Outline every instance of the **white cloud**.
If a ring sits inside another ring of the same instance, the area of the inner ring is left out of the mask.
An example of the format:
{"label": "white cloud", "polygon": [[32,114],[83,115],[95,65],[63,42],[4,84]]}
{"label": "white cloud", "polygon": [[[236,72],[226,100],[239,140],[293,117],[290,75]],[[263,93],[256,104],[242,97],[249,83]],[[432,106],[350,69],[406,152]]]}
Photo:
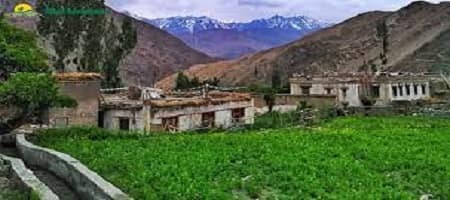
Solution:
{"label": "white cloud", "polygon": [[[154,18],[174,16],[207,16],[226,21],[249,21],[253,19],[272,16],[278,14],[287,16],[300,15],[304,15],[332,22],[338,22],[363,12],[375,10],[395,10],[405,6],[414,0],[125,0],[107,0],[108,4],[116,8],[127,10],[135,14],[149,18]],[[430,2],[439,2],[439,0],[430,0]]]}

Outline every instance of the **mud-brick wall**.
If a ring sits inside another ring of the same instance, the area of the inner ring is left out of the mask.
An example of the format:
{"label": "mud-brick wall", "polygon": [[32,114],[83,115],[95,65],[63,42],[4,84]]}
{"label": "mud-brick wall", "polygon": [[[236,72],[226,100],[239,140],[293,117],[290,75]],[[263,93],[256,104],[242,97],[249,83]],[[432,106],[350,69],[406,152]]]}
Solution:
{"label": "mud-brick wall", "polygon": [[[322,107],[332,106],[336,104],[336,96],[332,95],[296,95],[284,94],[280,94],[276,96],[275,106],[289,106],[287,105],[297,106],[301,101],[307,102],[308,105],[319,108]],[[267,106],[265,99],[264,101],[263,95],[253,95],[255,106],[257,108],[262,108]]]}
{"label": "mud-brick wall", "polygon": [[94,126],[98,126],[99,99],[100,95],[100,81],[61,81],[59,85],[61,93],[69,96],[73,98],[77,101],[78,105],[76,108],[56,108],[51,110],[49,114],[49,122],[50,126],[55,127],[60,127],[81,125]]}

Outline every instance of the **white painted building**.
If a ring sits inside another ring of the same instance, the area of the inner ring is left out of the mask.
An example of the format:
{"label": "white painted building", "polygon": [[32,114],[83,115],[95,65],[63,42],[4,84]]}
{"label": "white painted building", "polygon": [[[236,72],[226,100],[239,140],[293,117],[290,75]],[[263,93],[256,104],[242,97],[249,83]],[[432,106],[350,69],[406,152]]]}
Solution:
{"label": "white painted building", "polygon": [[291,91],[291,95],[332,95],[336,97],[336,102],[340,104],[348,104],[348,106],[355,107],[363,106],[362,96],[368,96],[376,100],[376,105],[387,105],[393,102],[400,101],[406,101],[425,100],[431,98],[431,81],[440,79],[440,76],[436,75],[412,74],[384,74],[375,75],[363,74],[345,74],[322,76],[311,76],[295,75],[290,79]]}

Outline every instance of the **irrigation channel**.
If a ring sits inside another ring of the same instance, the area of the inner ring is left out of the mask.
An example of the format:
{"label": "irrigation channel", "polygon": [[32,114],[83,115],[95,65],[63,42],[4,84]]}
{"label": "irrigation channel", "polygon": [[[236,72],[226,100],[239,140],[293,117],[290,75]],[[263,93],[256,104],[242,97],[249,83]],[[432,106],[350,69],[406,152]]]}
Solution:
{"label": "irrigation channel", "polygon": [[[70,187],[71,186],[47,170],[32,166],[27,165],[28,168],[34,173],[37,178],[45,184],[62,200],[79,200],[83,199]],[[0,153],[7,156],[21,159],[17,150],[14,146],[8,145],[0,144]]]}

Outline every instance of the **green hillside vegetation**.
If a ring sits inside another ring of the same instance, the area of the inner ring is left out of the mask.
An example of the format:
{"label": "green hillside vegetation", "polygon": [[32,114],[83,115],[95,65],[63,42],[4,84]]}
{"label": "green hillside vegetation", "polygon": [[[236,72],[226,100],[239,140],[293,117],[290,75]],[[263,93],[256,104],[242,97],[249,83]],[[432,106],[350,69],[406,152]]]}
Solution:
{"label": "green hillside vegetation", "polygon": [[339,118],[310,129],[294,128],[226,132],[210,134],[148,135],[146,136],[128,133],[112,132],[94,128],[75,128],[63,130],[50,130],[39,135],[37,139],[39,144],[68,153],[78,159],[136,199],[419,199],[422,195],[431,194],[437,199],[445,199],[450,197],[450,152],[450,123],[447,119],[412,117],[388,117],[380,118]]}
{"label": "green hillside vegetation", "polygon": [[[104,0],[67,0],[63,1],[51,0],[37,0],[37,10],[44,12],[46,8],[50,8],[61,9],[65,8],[80,9],[95,9],[106,10],[107,15],[63,15],[59,16],[49,15],[43,15],[38,24],[38,31],[41,36],[48,39],[52,37],[54,49],[55,47],[56,57],[53,61],[55,66],[55,70],[62,72],[70,70],[74,70],[82,72],[99,72],[105,77],[102,83],[103,87],[120,87],[122,82],[119,76],[119,65],[121,60],[133,49],[137,42],[137,33],[131,19],[125,17],[121,20],[117,20],[110,16],[108,9],[105,5]],[[68,59],[69,54],[75,50],[83,52],[73,58]],[[72,62],[78,67],[75,69],[69,69],[67,65]]]}
{"label": "green hillside vegetation", "polygon": [[48,72],[47,55],[37,45],[36,36],[32,33],[25,31],[19,29],[9,25],[0,17],[0,66],[2,66],[0,69],[0,81],[6,79],[11,73],[20,72]]}
{"label": "green hillside vegetation", "polygon": [[0,16],[0,109],[7,108],[16,108],[17,112],[7,116],[0,116],[0,135],[5,134],[16,128],[24,124],[32,122],[36,122],[35,118],[41,119],[49,108],[56,106],[68,106],[73,107],[77,104],[74,100],[66,96],[60,95],[57,82],[50,73],[47,61],[47,56],[42,49],[37,46],[37,36],[33,33],[21,30],[5,23]]}

